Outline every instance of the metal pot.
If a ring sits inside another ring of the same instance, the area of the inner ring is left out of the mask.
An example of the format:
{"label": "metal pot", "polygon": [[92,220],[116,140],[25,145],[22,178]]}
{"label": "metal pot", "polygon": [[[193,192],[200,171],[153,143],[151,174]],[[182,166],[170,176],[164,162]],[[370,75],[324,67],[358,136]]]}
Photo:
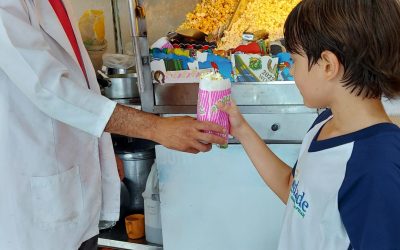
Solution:
{"label": "metal pot", "polygon": [[131,73],[129,74],[117,74],[111,75],[99,74],[102,76],[102,80],[99,81],[99,84],[103,87],[105,96],[111,99],[137,98],[141,97],[138,90],[137,81],[137,73]]}
{"label": "metal pot", "polygon": [[142,194],[145,190],[146,182],[155,158],[155,153],[154,149],[132,152],[116,152],[119,158],[123,161],[124,171],[125,177],[123,181],[126,185],[128,189],[130,195],[130,199],[129,208],[132,212],[144,211],[144,202]]}
{"label": "metal pot", "polygon": [[136,73],[136,71],[135,67],[130,68],[126,69],[122,68],[113,68],[105,66],[102,66],[102,72],[103,72],[107,75],[112,75],[125,74],[129,74]]}
{"label": "metal pot", "polygon": [[124,182],[121,181],[121,185],[120,204],[120,218],[123,218],[130,214],[129,213],[130,201],[131,201],[129,191],[127,187]]}

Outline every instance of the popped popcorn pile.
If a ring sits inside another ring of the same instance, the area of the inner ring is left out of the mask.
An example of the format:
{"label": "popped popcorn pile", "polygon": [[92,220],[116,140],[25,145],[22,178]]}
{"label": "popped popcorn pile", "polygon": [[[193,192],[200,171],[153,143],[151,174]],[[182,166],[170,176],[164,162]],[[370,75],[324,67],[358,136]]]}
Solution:
{"label": "popped popcorn pile", "polygon": [[225,31],[224,36],[218,44],[218,49],[226,50],[237,47],[241,43],[243,32],[254,32],[264,30],[269,33],[269,38],[271,41],[283,37],[283,26],[286,19],[291,10],[301,1],[299,0],[254,0],[248,2],[245,10],[239,19],[233,23],[231,29]]}
{"label": "popped popcorn pile", "polygon": [[223,80],[223,79],[222,75],[218,72],[209,72],[201,74],[200,79],[213,80]]}
{"label": "popped popcorn pile", "polygon": [[187,14],[185,22],[177,29],[196,29],[201,31],[206,34],[210,34],[214,32],[217,32],[219,28],[224,26],[229,22],[235,11],[238,4],[239,0],[202,0],[202,2],[196,5],[196,7],[194,11]]}

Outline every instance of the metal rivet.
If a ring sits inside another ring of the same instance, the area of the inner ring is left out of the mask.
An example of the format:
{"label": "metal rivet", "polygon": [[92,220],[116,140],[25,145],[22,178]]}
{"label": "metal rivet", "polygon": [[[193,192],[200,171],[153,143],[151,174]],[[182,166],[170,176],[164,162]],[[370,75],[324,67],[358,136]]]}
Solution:
{"label": "metal rivet", "polygon": [[280,125],[278,123],[274,123],[271,127],[271,130],[274,131],[278,131],[280,129]]}

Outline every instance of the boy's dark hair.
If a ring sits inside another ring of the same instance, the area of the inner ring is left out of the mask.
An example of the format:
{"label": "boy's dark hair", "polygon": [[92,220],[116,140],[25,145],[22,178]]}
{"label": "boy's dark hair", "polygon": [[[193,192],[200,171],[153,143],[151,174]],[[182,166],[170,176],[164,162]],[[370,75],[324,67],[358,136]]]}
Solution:
{"label": "boy's dark hair", "polygon": [[284,26],[285,43],[288,51],[292,53],[307,55],[309,62],[309,70],[321,57],[321,53],[326,50],[333,52],[344,67],[344,75],[342,81],[344,87],[348,88],[358,96],[362,95],[368,98],[378,98],[384,95],[389,98],[400,96],[400,0],[303,0],[295,7],[289,15]]}

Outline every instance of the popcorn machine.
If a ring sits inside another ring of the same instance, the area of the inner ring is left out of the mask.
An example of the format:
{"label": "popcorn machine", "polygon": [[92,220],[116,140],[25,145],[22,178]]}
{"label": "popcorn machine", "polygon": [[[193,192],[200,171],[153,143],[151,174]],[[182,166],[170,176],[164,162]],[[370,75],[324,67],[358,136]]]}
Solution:
{"label": "popcorn machine", "polygon": [[[149,51],[151,44],[159,37],[164,36],[175,28],[184,20],[186,13],[197,4],[200,0],[130,0],[130,19],[133,28],[132,33],[133,42],[136,54],[139,88],[141,92],[142,108],[145,111],[160,114],[195,114],[198,88],[198,83],[170,83],[166,84],[158,83],[153,80],[153,74],[150,64],[151,57]],[[233,83],[232,90],[233,97],[243,113],[250,114],[287,113],[315,113],[317,110],[310,110],[304,106],[302,98],[293,81],[273,81],[269,82],[247,82]]]}

